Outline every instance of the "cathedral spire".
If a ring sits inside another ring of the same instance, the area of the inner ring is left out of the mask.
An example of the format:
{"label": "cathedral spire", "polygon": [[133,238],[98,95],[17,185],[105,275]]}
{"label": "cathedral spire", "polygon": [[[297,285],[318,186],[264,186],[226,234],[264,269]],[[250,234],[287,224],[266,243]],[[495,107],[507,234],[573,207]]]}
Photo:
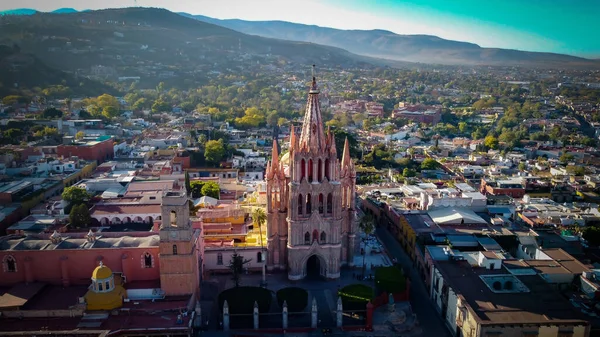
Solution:
{"label": "cathedral spire", "polygon": [[290,151],[295,149],[295,144],[296,140],[295,129],[293,125],[291,125],[290,128]]}
{"label": "cathedral spire", "polygon": [[347,137],[346,137],[343,151],[341,164],[342,168],[343,169],[347,169],[353,167],[352,158],[351,160],[350,151],[350,147],[349,142]]}
{"label": "cathedral spire", "polygon": [[279,161],[278,146],[277,139],[273,139],[272,153],[271,166],[274,168],[278,168],[279,166]]}
{"label": "cathedral spire", "polygon": [[313,64],[313,71],[312,84],[310,89],[300,137],[300,148],[306,151],[320,151],[325,148],[325,139],[319,101],[318,97],[319,92],[314,74],[314,70],[315,66]]}

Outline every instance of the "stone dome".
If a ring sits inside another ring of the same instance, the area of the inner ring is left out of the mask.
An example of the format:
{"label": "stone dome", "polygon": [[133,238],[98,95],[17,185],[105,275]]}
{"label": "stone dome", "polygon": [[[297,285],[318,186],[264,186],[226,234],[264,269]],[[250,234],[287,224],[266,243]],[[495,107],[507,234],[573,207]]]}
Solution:
{"label": "stone dome", "polygon": [[106,279],[110,278],[113,274],[112,270],[106,266],[105,266],[101,261],[99,266],[95,268],[92,275],[92,279],[98,280],[101,279]]}

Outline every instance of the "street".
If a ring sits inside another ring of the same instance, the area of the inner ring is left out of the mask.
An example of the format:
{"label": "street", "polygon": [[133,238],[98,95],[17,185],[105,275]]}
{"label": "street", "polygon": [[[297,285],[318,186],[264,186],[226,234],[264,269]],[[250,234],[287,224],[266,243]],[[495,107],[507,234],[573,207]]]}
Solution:
{"label": "street", "polygon": [[402,265],[404,271],[409,275],[411,280],[410,289],[410,301],[414,312],[417,316],[417,318],[423,331],[423,336],[451,336],[443,321],[429,298],[429,293],[417,272],[412,266],[412,262],[395,238],[391,235],[387,229],[378,227],[376,233],[381,243],[385,246],[390,257],[396,258],[398,263]]}

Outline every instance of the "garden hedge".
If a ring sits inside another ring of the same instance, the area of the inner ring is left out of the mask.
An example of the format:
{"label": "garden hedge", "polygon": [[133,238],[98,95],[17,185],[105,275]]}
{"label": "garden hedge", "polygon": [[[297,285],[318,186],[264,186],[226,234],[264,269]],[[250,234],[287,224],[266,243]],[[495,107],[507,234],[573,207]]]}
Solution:
{"label": "garden hedge", "polygon": [[283,308],[283,302],[286,301],[288,308],[288,312],[300,312],[304,311],[308,304],[308,292],[304,289],[296,287],[288,287],[279,290],[276,294],[277,300],[280,308]]}
{"label": "garden hedge", "polygon": [[272,300],[272,293],[267,289],[259,287],[240,286],[242,287],[236,287],[225,290],[219,294],[218,298],[219,302],[219,307],[222,313],[224,301],[227,300],[230,314],[252,314],[255,300],[258,304],[260,313],[265,313],[269,312]]}

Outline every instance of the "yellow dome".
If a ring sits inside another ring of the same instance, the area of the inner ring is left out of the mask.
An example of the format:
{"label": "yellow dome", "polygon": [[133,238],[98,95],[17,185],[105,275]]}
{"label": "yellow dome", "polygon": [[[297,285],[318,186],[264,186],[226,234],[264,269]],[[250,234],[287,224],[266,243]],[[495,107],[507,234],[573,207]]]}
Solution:
{"label": "yellow dome", "polygon": [[92,275],[92,278],[97,280],[98,279],[105,279],[110,278],[113,274],[111,269],[107,267],[101,262],[99,266],[95,268],[95,269]]}
{"label": "yellow dome", "polygon": [[290,157],[289,152],[287,152],[281,156],[280,161],[282,163],[285,165],[289,165],[290,158],[288,157]]}

